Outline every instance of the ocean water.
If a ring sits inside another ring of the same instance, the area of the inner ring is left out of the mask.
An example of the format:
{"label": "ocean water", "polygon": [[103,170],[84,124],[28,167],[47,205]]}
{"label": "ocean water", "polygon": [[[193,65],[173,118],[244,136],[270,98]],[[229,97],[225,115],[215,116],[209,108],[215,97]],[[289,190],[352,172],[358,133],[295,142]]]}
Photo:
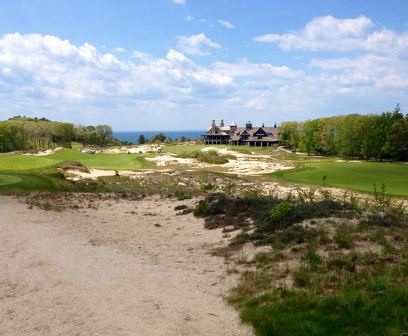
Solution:
{"label": "ocean water", "polygon": [[205,131],[195,130],[188,130],[184,131],[113,131],[113,137],[123,141],[128,141],[133,143],[137,143],[139,137],[142,133],[145,136],[146,140],[162,132],[167,138],[175,139],[179,139],[183,136],[192,140],[199,139],[201,135],[205,133]]}

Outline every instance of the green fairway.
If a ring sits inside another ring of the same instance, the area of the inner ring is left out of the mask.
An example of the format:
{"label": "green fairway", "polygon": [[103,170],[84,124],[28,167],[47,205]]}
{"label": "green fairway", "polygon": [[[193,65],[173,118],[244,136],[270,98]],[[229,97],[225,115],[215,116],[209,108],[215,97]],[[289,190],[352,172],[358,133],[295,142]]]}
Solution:
{"label": "green fairway", "polygon": [[53,179],[44,176],[23,174],[16,174],[12,173],[8,174],[0,174],[0,192],[17,191],[44,190],[52,191],[59,187],[54,183]]}
{"label": "green fairway", "polygon": [[208,147],[208,145],[204,145],[200,144],[201,145],[168,145],[163,148],[162,147],[162,152],[166,153],[181,154],[188,154],[202,149],[206,147]]}
{"label": "green fairway", "polygon": [[140,154],[88,154],[73,150],[66,150],[45,156],[17,155],[4,155],[0,156],[0,171],[26,171],[47,168],[55,166],[64,161],[78,161],[89,168],[102,169],[121,169],[134,170],[150,168],[153,165],[148,161],[146,161],[144,156]]}
{"label": "green fairway", "polygon": [[0,175],[0,186],[12,185],[17,183],[23,180],[22,179],[22,178],[18,176],[8,175]]}
{"label": "green fairway", "polygon": [[387,192],[396,195],[408,196],[408,165],[397,163],[361,162],[340,162],[326,161],[320,162],[306,163],[302,168],[286,171],[281,171],[273,174],[287,181],[292,182],[310,184],[323,185],[323,176],[326,176],[326,186],[348,188],[368,192],[372,192],[374,182],[379,188],[383,182],[386,186]]}

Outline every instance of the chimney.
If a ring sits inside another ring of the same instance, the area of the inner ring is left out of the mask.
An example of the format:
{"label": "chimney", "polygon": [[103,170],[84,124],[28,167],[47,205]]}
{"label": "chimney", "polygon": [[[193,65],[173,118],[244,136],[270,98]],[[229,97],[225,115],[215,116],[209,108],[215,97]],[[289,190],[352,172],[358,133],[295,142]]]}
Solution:
{"label": "chimney", "polygon": [[237,128],[236,124],[234,123],[236,122],[232,122],[230,126],[230,133],[233,134],[236,132]]}
{"label": "chimney", "polygon": [[220,127],[224,127],[224,120],[221,120]]}
{"label": "chimney", "polygon": [[215,121],[216,120],[212,120],[212,122],[211,127],[215,127],[216,126]]}
{"label": "chimney", "polygon": [[265,123],[262,123],[262,127],[265,127],[264,124]]}
{"label": "chimney", "polygon": [[252,129],[252,123],[249,121],[247,121],[246,125],[246,129]]}

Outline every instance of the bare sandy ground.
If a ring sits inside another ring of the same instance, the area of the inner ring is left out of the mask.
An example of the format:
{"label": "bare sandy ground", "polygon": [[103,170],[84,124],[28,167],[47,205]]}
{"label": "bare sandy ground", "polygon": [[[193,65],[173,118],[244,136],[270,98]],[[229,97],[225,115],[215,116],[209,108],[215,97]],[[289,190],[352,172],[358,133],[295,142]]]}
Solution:
{"label": "bare sandy ground", "polygon": [[226,272],[223,259],[212,256],[208,253],[211,248],[224,244],[221,232],[204,230],[202,221],[190,215],[177,216],[173,206],[187,203],[155,198],[149,198],[139,201],[112,200],[92,201],[79,199],[76,203],[82,206],[78,209],[59,212],[30,209],[23,203],[10,197],[1,196],[0,202],[0,335],[8,336],[41,335],[205,335],[252,335],[249,327],[241,325],[236,311],[224,302],[223,297],[234,281]]}
{"label": "bare sandy ground", "polygon": [[53,154],[64,149],[63,147],[56,147],[58,148],[43,150],[42,152],[41,150],[36,153],[24,153],[21,155],[38,156],[46,156],[52,154]]}

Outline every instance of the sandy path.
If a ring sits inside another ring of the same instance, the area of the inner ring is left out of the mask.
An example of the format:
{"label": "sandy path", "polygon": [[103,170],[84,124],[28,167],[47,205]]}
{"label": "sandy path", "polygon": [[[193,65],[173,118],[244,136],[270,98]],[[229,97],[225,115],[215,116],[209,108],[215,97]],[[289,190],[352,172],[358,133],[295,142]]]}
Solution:
{"label": "sandy path", "polygon": [[209,255],[208,250],[222,241],[220,231],[208,231],[203,229],[202,222],[191,215],[175,216],[174,205],[187,202],[176,202],[151,198],[140,201],[101,201],[99,210],[83,209],[72,211],[55,212],[32,209],[10,197],[0,197],[0,335],[156,335],[251,335],[249,328],[241,325],[237,313],[223,301],[222,295],[231,285],[232,279],[225,276],[225,267],[222,259]]}

